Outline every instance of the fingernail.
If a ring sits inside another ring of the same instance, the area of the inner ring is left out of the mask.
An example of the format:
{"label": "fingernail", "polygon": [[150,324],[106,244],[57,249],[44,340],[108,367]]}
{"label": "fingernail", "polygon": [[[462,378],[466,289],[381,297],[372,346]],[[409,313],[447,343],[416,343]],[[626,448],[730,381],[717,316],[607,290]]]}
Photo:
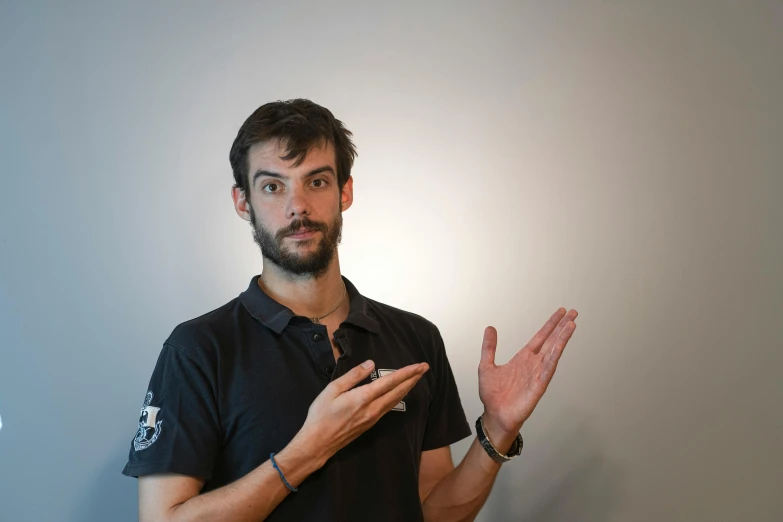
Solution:
{"label": "fingernail", "polygon": [[373,361],[371,360],[367,360],[361,364],[361,367],[365,369],[369,369],[372,368],[373,364]]}
{"label": "fingernail", "polygon": [[421,362],[420,367],[425,373],[429,368],[429,367],[427,363],[422,363]]}

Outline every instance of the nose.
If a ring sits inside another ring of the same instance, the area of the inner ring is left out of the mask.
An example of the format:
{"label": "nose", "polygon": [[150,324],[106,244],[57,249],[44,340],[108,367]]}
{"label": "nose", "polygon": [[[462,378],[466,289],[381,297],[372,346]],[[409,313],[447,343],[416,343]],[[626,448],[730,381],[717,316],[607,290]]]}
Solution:
{"label": "nose", "polygon": [[287,202],[286,215],[288,219],[298,218],[310,215],[310,205],[301,188],[294,188],[289,192],[290,196]]}

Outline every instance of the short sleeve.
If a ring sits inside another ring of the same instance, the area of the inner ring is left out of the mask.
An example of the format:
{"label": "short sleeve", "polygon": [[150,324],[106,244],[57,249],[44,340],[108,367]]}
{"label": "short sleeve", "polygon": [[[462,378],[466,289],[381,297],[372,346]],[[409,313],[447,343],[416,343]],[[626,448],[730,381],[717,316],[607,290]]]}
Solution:
{"label": "short sleeve", "polygon": [[422,447],[423,452],[450,445],[468,436],[472,433],[463,409],[454,377],[446,353],[442,338],[437,328],[433,326],[432,341],[433,357],[430,371],[434,372],[435,382]]}
{"label": "short sleeve", "polygon": [[219,450],[221,437],[220,425],[211,372],[177,346],[167,343],[163,347],[156,364],[142,406],[136,432],[131,444],[128,462],[123,470],[124,475],[135,477],[152,474],[170,472],[207,479],[211,477],[216,456]]}

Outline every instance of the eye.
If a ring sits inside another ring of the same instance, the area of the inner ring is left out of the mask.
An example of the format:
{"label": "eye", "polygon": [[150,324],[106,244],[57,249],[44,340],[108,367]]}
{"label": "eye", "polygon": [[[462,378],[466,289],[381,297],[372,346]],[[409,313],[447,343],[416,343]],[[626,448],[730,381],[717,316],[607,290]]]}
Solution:
{"label": "eye", "polygon": [[313,181],[313,185],[317,188],[325,187],[327,185],[327,181],[323,179],[319,178],[318,178],[314,180]]}
{"label": "eye", "polygon": [[277,192],[277,183],[271,183],[264,185],[261,189],[266,192],[271,193]]}

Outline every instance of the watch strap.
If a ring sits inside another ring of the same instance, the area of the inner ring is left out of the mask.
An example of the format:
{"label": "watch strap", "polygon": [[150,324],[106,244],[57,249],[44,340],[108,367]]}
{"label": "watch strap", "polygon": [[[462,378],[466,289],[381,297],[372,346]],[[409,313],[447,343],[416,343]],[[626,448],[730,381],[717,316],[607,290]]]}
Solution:
{"label": "watch strap", "polygon": [[483,414],[476,420],[476,426],[477,438],[487,453],[494,461],[502,464],[518,456],[521,452],[523,445],[523,440],[520,433],[517,435],[512,445],[507,454],[502,454],[492,445],[487,436],[483,426]]}

